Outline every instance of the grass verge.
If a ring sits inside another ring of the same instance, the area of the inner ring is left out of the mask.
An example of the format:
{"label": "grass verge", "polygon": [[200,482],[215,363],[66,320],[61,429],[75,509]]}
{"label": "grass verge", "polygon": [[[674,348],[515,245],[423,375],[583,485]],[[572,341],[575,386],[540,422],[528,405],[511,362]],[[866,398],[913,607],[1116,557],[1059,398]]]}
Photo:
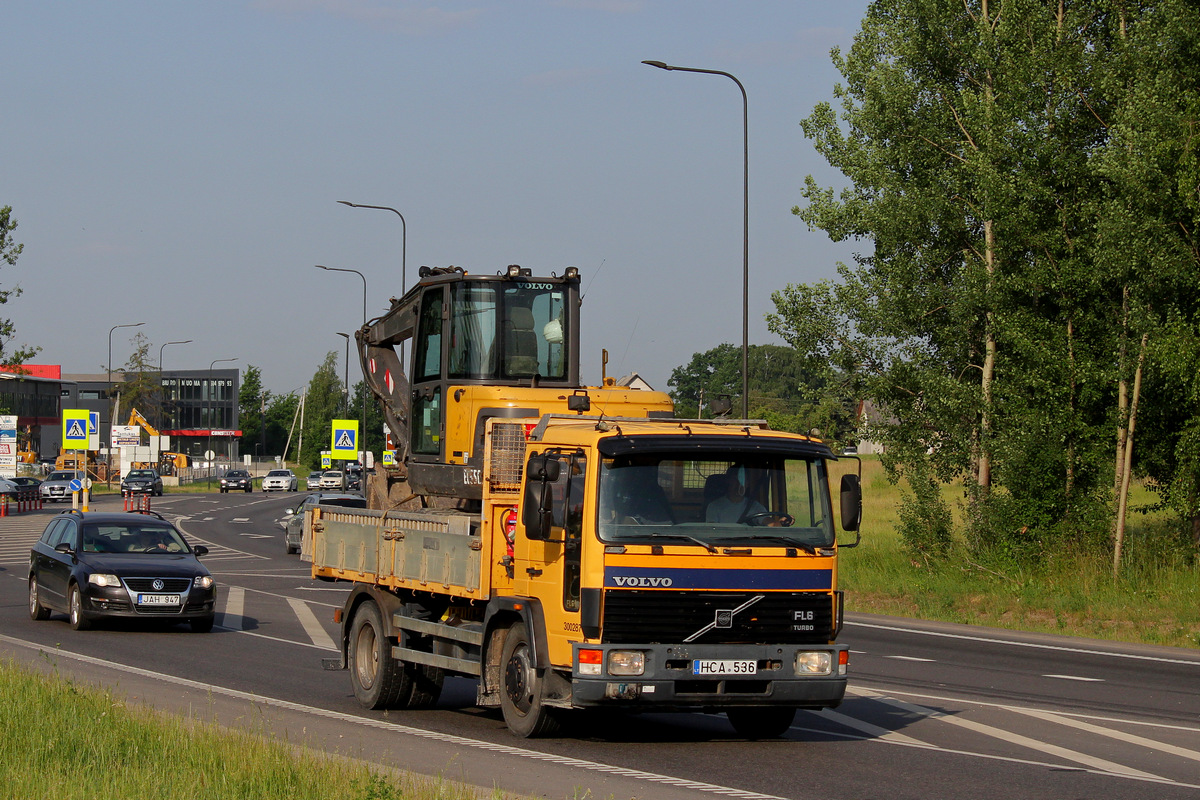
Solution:
{"label": "grass verge", "polygon": [[[972,562],[962,547],[942,565],[929,565],[910,558],[897,531],[898,511],[903,500],[900,488],[889,483],[877,459],[863,457],[864,519],[862,543],[858,548],[840,551],[839,580],[848,610],[1157,645],[1200,648],[1200,559],[1183,544],[1170,545],[1169,522],[1163,515],[1131,515],[1121,579],[1113,579],[1109,554],[1058,551],[1051,553],[1037,569],[1002,568]],[[945,487],[944,494],[953,509],[962,488]],[[1149,494],[1145,489],[1133,505],[1150,502]],[[840,469],[853,468],[853,461],[838,463]]]}
{"label": "grass verge", "polygon": [[291,800],[470,800],[509,797],[496,790],[489,793],[452,780],[395,772],[375,772],[362,763],[303,749],[256,734],[159,713],[140,706],[126,704],[109,690],[78,685],[61,677],[36,674],[11,662],[0,662],[0,791],[6,797],[92,800],[99,797],[195,800],[241,798],[287,798]]}

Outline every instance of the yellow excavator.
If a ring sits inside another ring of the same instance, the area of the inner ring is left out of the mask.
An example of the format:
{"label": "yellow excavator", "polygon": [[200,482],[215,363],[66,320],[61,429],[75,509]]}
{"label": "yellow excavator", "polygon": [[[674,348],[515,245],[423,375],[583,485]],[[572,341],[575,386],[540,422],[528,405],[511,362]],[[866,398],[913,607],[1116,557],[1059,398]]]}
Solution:
{"label": "yellow excavator", "polygon": [[[136,468],[156,468],[160,474],[169,476],[176,474],[176,470],[190,466],[190,460],[187,454],[165,451],[161,451],[157,465],[146,462],[135,462],[131,467]],[[151,436],[160,436],[159,431],[147,421],[143,415],[135,408],[131,408],[129,419],[127,425],[132,426],[137,425],[142,427]]]}
{"label": "yellow excavator", "polygon": [[[637,417],[673,417],[673,404],[668,394],[620,387],[608,378],[600,387],[585,387],[580,380],[579,355],[580,278],[577,268],[567,267],[561,276],[534,277],[529,269],[513,264],[493,275],[473,275],[457,267],[421,267],[418,281],[381,316],[367,323],[355,335],[367,385],[378,400],[396,448],[394,463],[378,464],[365,489],[370,509],[420,506],[473,508],[481,502],[486,421],[493,418],[530,419],[549,413]],[[411,364],[401,362],[402,352],[411,353]]]}

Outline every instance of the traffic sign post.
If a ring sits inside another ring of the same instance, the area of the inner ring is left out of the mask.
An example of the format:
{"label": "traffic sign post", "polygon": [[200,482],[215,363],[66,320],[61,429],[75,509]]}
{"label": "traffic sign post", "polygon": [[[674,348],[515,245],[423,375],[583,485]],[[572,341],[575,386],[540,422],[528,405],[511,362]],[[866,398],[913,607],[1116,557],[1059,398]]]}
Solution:
{"label": "traffic sign post", "polygon": [[89,443],[90,412],[85,409],[63,409],[62,450],[87,450]]}

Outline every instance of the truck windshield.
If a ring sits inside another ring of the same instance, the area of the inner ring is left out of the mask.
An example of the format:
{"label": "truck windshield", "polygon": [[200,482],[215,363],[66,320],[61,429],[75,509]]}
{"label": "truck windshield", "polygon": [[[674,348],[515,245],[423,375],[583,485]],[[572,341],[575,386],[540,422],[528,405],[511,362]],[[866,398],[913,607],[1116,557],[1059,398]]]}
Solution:
{"label": "truck windshield", "polygon": [[566,291],[563,287],[547,283],[516,281],[501,284],[465,282],[452,287],[453,310],[450,317],[449,377],[463,379],[539,378],[549,380],[566,379],[567,357],[565,337],[566,325]]}
{"label": "truck windshield", "polygon": [[605,542],[647,542],[674,538],[708,546],[727,545],[795,546],[805,550],[833,545],[834,535],[827,473],[823,459],[757,454],[738,459],[725,453],[708,457],[690,452],[686,454],[638,454],[602,459],[598,533]]}

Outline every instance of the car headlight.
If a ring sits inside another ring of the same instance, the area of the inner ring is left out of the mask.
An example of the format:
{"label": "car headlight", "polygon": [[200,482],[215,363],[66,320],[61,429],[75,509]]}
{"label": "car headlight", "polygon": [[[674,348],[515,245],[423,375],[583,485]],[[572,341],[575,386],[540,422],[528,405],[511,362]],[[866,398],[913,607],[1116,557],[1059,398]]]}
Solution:
{"label": "car headlight", "polygon": [[613,650],[608,653],[608,674],[615,676],[634,676],[643,674],[645,666],[645,654],[641,651],[623,651]]}
{"label": "car headlight", "polygon": [[795,660],[795,671],[797,675],[827,675],[832,673],[832,653],[825,651],[810,651],[808,652],[797,652]]}
{"label": "car headlight", "polygon": [[117,587],[121,586],[119,578],[113,574],[94,573],[89,575],[88,582],[93,585],[101,587]]}
{"label": "car headlight", "polygon": [[214,581],[210,575],[199,575],[194,577],[193,582],[193,587],[198,588],[205,589],[212,588]]}

